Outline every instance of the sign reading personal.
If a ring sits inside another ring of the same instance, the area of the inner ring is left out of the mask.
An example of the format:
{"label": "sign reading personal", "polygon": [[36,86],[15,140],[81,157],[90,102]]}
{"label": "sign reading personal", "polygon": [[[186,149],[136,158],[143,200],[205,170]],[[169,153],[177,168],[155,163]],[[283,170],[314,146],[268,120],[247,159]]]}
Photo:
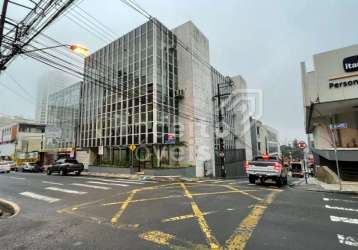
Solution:
{"label": "sign reading personal", "polygon": [[348,57],[343,60],[343,67],[346,72],[353,72],[358,71],[358,55],[353,56],[349,57]]}

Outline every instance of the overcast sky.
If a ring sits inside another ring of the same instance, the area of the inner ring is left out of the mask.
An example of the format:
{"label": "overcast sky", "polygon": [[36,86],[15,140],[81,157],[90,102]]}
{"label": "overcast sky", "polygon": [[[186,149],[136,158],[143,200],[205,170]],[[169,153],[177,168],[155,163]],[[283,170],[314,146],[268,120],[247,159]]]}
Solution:
{"label": "overcast sky", "polygon": [[[358,0],[260,0],[223,0],[219,1],[207,0],[198,0],[194,1],[186,0],[177,1],[169,0],[136,0],[140,5],[164,24],[171,29],[191,19],[210,41],[211,64],[225,75],[241,75],[246,79],[249,88],[262,89],[264,94],[264,109],[263,122],[278,130],[282,142],[296,138],[304,138],[302,95],[299,62],[306,61],[311,65],[312,55],[321,52],[358,43],[358,33],[355,19],[358,6]],[[22,91],[22,98],[0,85],[0,114],[21,115],[30,118],[34,118],[35,106],[36,86],[39,78],[50,69],[29,59],[18,58],[8,69],[6,74],[0,75],[0,82],[11,88],[18,93]],[[119,37],[146,21],[144,17],[117,0],[84,0],[80,6],[103,23],[111,28]],[[96,36],[84,30],[66,17],[63,17],[45,32],[63,43],[77,43],[84,44],[93,51],[105,45],[104,41],[99,40]],[[26,93],[10,79],[9,74],[26,89]],[[17,12],[12,12],[15,17]]]}

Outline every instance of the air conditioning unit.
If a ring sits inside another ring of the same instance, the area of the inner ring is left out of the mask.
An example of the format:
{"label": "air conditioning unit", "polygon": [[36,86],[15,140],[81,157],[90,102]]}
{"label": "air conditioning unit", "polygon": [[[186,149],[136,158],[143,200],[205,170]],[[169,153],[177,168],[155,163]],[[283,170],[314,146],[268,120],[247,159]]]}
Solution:
{"label": "air conditioning unit", "polygon": [[184,97],[184,90],[182,89],[177,89],[175,92],[175,97],[179,99],[183,99]]}

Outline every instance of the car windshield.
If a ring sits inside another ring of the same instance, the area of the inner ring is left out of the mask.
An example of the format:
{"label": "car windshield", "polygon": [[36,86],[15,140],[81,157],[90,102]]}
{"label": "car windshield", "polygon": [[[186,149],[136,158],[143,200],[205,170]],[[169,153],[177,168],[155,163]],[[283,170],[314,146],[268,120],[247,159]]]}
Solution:
{"label": "car windshield", "polygon": [[73,159],[66,160],[67,164],[68,163],[78,164],[78,161]]}
{"label": "car windshield", "polygon": [[259,157],[255,157],[256,162],[257,161],[261,161],[265,160],[270,161],[277,161],[278,160],[277,157],[273,156],[271,156],[267,158],[261,157],[263,156],[257,156]]}

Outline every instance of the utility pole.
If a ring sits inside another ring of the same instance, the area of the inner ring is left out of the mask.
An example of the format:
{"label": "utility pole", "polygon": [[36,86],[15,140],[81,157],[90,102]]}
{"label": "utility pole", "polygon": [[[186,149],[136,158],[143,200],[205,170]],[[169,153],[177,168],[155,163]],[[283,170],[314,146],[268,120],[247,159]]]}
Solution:
{"label": "utility pole", "polygon": [[221,177],[225,178],[226,176],[226,171],[224,161],[225,161],[224,142],[222,134],[223,134],[223,119],[221,107],[221,99],[220,88],[220,84],[217,84],[217,90],[218,102],[219,120],[219,129],[220,133],[219,144],[219,153],[220,161]]}
{"label": "utility pole", "polygon": [[[2,42],[4,35],[4,28],[6,17],[7,11],[9,0],[4,0],[2,8],[0,23],[0,47],[1,49]],[[1,50],[0,52],[1,54]]]}

